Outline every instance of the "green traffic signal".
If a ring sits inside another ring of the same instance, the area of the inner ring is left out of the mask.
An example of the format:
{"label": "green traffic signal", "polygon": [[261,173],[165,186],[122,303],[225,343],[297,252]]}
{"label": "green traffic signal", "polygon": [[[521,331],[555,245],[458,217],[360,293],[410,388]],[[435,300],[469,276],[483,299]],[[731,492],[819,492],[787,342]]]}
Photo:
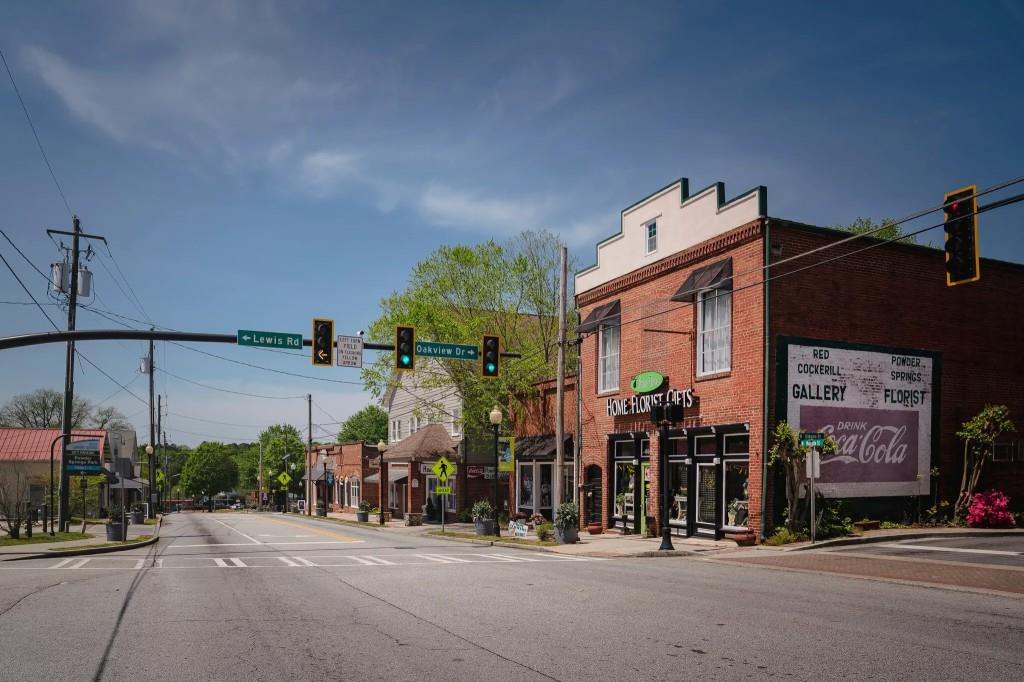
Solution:
{"label": "green traffic signal", "polygon": [[415,369],[415,328],[411,326],[397,326],[395,334],[395,369],[406,371]]}

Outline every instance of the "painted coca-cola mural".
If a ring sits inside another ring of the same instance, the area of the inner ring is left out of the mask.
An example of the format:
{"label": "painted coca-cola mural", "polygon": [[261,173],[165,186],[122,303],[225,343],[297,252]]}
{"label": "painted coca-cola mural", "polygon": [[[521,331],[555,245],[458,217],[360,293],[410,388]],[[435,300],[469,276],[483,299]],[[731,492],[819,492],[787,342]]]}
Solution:
{"label": "painted coca-cola mural", "polygon": [[800,339],[780,341],[780,358],[785,358],[780,378],[785,380],[785,409],[779,412],[799,431],[822,431],[838,441],[839,450],[836,455],[822,460],[818,482],[826,495],[841,497],[866,497],[928,494],[928,473],[932,457],[932,427],[935,355],[924,351],[889,350],[885,348]]}

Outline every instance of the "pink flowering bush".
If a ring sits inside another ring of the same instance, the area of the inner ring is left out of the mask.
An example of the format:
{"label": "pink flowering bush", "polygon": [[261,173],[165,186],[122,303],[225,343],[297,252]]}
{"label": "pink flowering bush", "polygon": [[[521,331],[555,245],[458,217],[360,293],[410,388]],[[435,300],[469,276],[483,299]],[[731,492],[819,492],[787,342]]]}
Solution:
{"label": "pink flowering bush", "polygon": [[1010,498],[1000,491],[996,490],[978,493],[972,496],[966,519],[968,525],[973,527],[1010,528],[1015,526],[1015,520],[1008,508]]}

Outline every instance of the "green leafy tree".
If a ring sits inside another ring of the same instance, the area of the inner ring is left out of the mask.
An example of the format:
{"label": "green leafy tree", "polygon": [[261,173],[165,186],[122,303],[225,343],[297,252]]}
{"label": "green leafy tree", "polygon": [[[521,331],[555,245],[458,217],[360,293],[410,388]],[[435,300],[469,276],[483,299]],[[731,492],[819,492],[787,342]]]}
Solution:
{"label": "green leafy tree", "polygon": [[[64,392],[42,388],[29,393],[16,395],[0,409],[0,426],[7,427],[36,428],[61,428],[62,422]],[[71,424],[73,428],[80,428],[85,424],[92,410],[90,402],[82,397],[75,397],[72,404],[72,417]]]}
{"label": "green leafy tree", "polygon": [[238,481],[238,465],[231,456],[230,449],[220,442],[203,442],[188,456],[181,476],[180,487],[188,494],[193,496],[204,495],[213,496],[220,492],[233,489]]}
{"label": "green leafy tree", "polygon": [[288,424],[277,424],[266,428],[261,432],[258,442],[240,447],[235,457],[239,470],[239,487],[244,490],[259,490],[259,470],[260,448],[262,443],[264,476],[263,489],[267,491],[281,491],[284,487],[278,482],[277,477],[285,469],[293,479],[287,487],[290,493],[301,491],[301,478],[304,472],[305,458],[305,444],[298,429]]}
{"label": "green leafy tree", "polygon": [[[877,230],[879,231],[870,235],[876,239],[891,240],[904,236],[905,233],[900,226],[896,224],[894,219],[884,217],[880,223],[873,222],[870,218],[858,217],[851,223],[844,225],[836,225],[832,228],[856,234],[864,234]],[[916,237],[907,237],[901,240],[904,243],[916,243]]]}
{"label": "green leafy tree", "polygon": [[[381,315],[369,326],[369,339],[382,343],[391,342],[397,324],[414,324],[418,339],[479,346],[482,334],[500,334],[504,349],[522,354],[522,360],[503,360],[499,380],[481,380],[477,362],[441,359],[417,369],[416,385],[425,388],[454,388],[464,402],[465,434],[474,441],[488,428],[486,415],[495,404],[503,407],[507,413],[518,401],[532,396],[534,382],[554,376],[557,347],[557,319],[559,251],[562,244],[554,234],[544,231],[525,231],[503,245],[493,241],[472,245],[442,246],[413,268],[406,288],[381,300]],[[393,383],[391,354],[381,354],[373,365],[364,367],[363,379],[368,389],[380,399]],[[439,408],[435,405],[421,405],[423,412],[429,416]],[[569,338],[575,335],[570,315]],[[567,357],[567,366],[573,367],[574,357]]]}
{"label": "green leafy tree", "polygon": [[[809,500],[806,496],[801,498],[799,494],[801,485],[806,479],[806,463],[810,450],[799,446],[799,434],[785,421],[779,421],[772,435],[772,443],[768,451],[769,465],[776,465],[782,468],[785,476],[785,491],[787,503],[785,526],[790,533],[799,533],[805,526],[809,517]],[[838,449],[837,441],[826,435],[820,454],[821,459],[835,454]]]}
{"label": "green leafy tree", "polygon": [[1009,409],[1004,405],[987,405],[979,413],[964,423],[957,434],[964,442],[963,470],[959,495],[954,510],[954,518],[963,519],[980,478],[985,460],[991,456],[995,443],[1003,433],[1016,431],[1015,426],[1009,415]]}
{"label": "green leafy tree", "polygon": [[372,404],[351,415],[342,425],[337,437],[338,442],[351,442],[356,441],[373,445],[383,440],[387,441],[388,433],[388,413],[378,405]]}

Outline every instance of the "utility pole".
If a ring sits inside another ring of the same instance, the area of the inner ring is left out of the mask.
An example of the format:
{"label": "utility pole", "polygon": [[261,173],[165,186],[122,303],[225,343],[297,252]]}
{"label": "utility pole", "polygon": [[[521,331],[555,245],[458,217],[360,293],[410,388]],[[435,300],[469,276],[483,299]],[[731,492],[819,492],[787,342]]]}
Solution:
{"label": "utility pole", "polygon": [[564,475],[564,442],[565,438],[564,425],[565,360],[566,338],[567,258],[567,248],[563,246],[560,250],[560,268],[559,291],[557,368],[556,389],[556,422],[555,427],[556,449],[555,470],[553,480],[554,485],[553,504],[555,512],[563,501]]}
{"label": "utility pole", "polygon": [[[154,407],[154,341],[150,338],[149,345],[149,352],[147,360],[147,368],[149,375],[149,443],[155,454],[155,434]],[[150,500],[148,516],[151,520],[155,518],[155,502],[156,498],[155,487],[155,467],[153,466],[154,456],[150,453],[148,468],[148,480],[149,484]]]}
{"label": "utility pole", "polygon": [[[159,444],[160,440],[160,435],[162,431],[162,396],[157,394],[157,415],[156,438],[156,443]],[[156,491],[158,504],[160,504],[163,497],[161,494],[161,487],[158,483],[154,490]],[[157,448],[156,453],[156,461],[160,463],[163,453],[163,448]],[[164,469],[164,475],[166,478],[166,470]],[[154,481],[156,481],[155,473],[154,475]]]}
{"label": "utility pole", "polygon": [[309,475],[311,468],[313,440],[312,423],[312,403],[311,394],[307,394],[308,412],[308,446],[305,461],[305,467],[304,476],[306,480],[306,485],[305,489],[306,495],[306,508],[307,516],[311,516],[311,486],[312,482]]}
{"label": "utility pole", "polygon": [[[75,332],[78,293],[79,245],[82,237],[107,241],[102,237],[81,232],[80,221],[76,214],[72,218],[73,228],[71,232],[54,230],[47,230],[48,235],[59,234],[72,236],[71,259],[71,270],[69,279],[67,332]],[[62,452],[66,453],[71,434],[73,413],[75,357],[75,343],[73,339],[68,339],[66,349],[66,369],[62,419]],[[61,532],[69,532],[69,484],[66,467],[66,458],[62,453],[60,468],[59,525]]]}
{"label": "utility pole", "polygon": [[261,439],[259,446],[258,486],[257,511],[261,511],[263,502],[263,456],[263,445]]}

